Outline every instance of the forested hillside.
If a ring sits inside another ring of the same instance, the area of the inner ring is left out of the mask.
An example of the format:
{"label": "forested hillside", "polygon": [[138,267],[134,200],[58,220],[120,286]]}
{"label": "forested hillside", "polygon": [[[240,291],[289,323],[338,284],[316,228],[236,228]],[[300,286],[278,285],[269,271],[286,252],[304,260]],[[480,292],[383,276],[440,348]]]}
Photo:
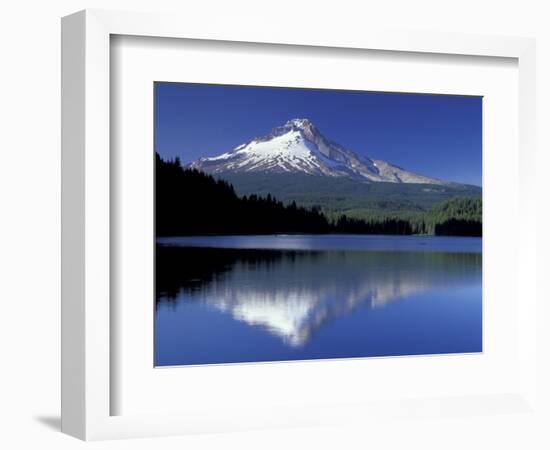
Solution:
{"label": "forested hillside", "polygon": [[326,218],[318,209],[298,207],[294,204],[286,205],[268,195],[264,197],[254,195],[238,197],[230,184],[222,180],[216,180],[211,176],[194,169],[183,169],[178,160],[166,162],[156,155],[156,232],[157,236],[176,235],[220,234],[262,234],[282,232],[305,233],[325,233],[331,230]]}
{"label": "forested hillside", "polygon": [[[366,218],[356,218],[353,208],[349,208],[350,214],[328,214],[321,209],[321,205],[304,205],[295,201],[284,202],[267,192],[238,195],[228,181],[214,178],[197,170],[182,168],[179,160],[163,161],[157,153],[156,158],[156,232],[157,236],[179,235],[224,234],[319,233],[400,234],[413,234],[481,236],[482,226],[482,206],[480,198],[452,198],[427,209],[421,207],[408,210],[386,211],[372,210]],[[387,200],[380,196],[380,201],[391,201],[391,197]]]}
{"label": "forested hillside", "polygon": [[295,202],[306,207],[318,206],[330,220],[336,220],[343,214],[351,218],[368,220],[374,216],[389,216],[407,219],[414,214],[428,211],[433,207],[456,197],[481,198],[482,190],[477,186],[458,184],[434,185],[423,184],[376,182],[370,183],[357,181],[348,177],[325,177],[301,174],[245,173],[217,173],[217,178],[226,180],[232,185],[239,196],[254,194],[265,197],[268,193],[285,203]]}

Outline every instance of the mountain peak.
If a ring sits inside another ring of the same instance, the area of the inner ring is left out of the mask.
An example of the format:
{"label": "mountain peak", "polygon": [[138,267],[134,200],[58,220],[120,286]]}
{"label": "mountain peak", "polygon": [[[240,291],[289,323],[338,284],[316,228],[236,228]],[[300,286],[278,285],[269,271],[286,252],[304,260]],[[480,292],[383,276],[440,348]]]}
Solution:
{"label": "mountain peak", "polygon": [[305,129],[313,127],[312,123],[309,119],[305,118],[293,118],[295,119],[288,120],[285,124],[284,126],[287,127],[291,128]]}
{"label": "mountain peak", "polygon": [[365,182],[421,183],[430,184],[448,184],[443,181],[408,172],[398,167],[381,160],[373,160],[365,156],[357,154],[325,138],[308,118],[295,118],[289,120],[281,126],[275,127],[269,134],[238,146],[228,152],[212,157],[202,158],[190,164],[190,167],[209,173],[235,172],[240,173],[253,172],[276,173],[298,173],[319,176],[346,177]]}
{"label": "mountain peak", "polygon": [[261,140],[270,139],[276,136],[280,136],[288,133],[294,131],[301,132],[304,137],[311,139],[313,135],[317,134],[319,133],[313,124],[309,119],[305,118],[294,118],[287,121],[282,125],[278,126],[273,129],[270,134],[260,139]]}

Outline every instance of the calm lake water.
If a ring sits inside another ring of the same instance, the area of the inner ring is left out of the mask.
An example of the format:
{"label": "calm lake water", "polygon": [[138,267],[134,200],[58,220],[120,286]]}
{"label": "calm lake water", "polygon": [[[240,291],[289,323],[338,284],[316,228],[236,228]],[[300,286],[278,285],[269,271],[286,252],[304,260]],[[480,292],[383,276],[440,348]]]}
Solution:
{"label": "calm lake water", "polygon": [[326,235],[279,236],[230,236],[161,238],[157,240],[157,286],[155,336],[155,360],[156,366],[378,356],[482,352],[482,269],[481,238],[391,236]]}

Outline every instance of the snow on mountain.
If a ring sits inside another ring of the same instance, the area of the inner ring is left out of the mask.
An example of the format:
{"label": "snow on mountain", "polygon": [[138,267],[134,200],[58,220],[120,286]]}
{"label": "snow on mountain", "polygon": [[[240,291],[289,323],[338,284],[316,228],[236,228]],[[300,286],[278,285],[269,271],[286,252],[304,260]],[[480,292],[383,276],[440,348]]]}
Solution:
{"label": "snow on mountain", "polygon": [[253,140],[218,156],[201,158],[188,166],[209,173],[222,173],[226,172],[241,173],[260,172],[283,173],[303,173],[312,175],[337,177],[344,176],[362,181],[404,183],[419,183],[445,185],[445,181],[416,174],[381,160],[375,160],[357,154],[325,138],[308,119],[292,119],[281,126],[274,128],[270,134]]}

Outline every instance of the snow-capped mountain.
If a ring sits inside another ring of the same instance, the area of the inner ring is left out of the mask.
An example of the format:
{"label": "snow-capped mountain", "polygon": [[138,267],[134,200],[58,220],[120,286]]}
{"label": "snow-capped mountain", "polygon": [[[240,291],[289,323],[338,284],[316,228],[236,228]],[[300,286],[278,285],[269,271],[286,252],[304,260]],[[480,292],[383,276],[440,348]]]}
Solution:
{"label": "snow-capped mountain", "polygon": [[281,126],[274,128],[270,134],[253,140],[218,156],[201,158],[188,166],[205,172],[217,174],[230,172],[237,173],[265,172],[272,173],[298,173],[322,176],[339,177],[349,177],[362,181],[404,183],[415,183],[445,185],[450,183],[441,180],[413,173],[381,160],[375,160],[357,154],[325,138],[308,119],[292,119]]}

